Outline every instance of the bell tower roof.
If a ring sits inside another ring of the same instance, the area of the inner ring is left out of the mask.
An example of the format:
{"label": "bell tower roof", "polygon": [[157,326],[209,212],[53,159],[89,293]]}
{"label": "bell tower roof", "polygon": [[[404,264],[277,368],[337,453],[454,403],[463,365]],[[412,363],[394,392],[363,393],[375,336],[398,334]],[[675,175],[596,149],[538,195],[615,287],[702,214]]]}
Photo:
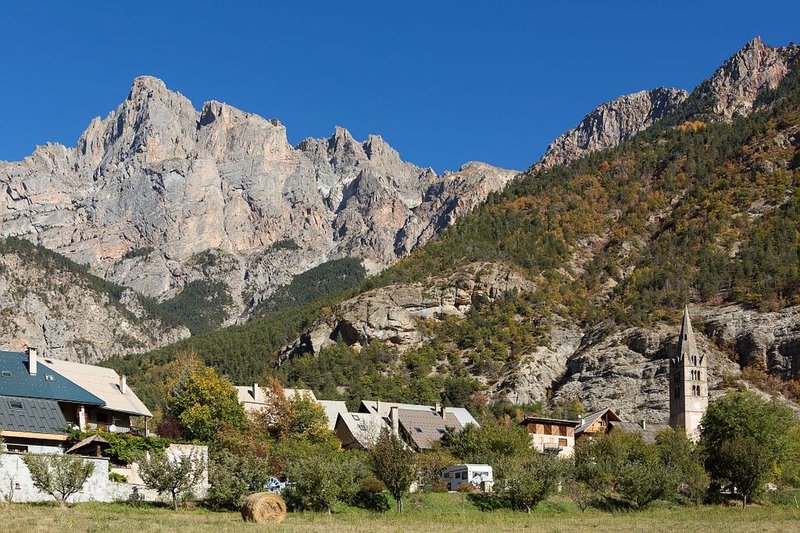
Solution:
{"label": "bell tower roof", "polygon": [[684,310],[682,325],[681,328],[679,346],[680,346],[679,357],[681,362],[685,362],[691,360],[692,357],[699,357],[699,353],[696,342],[687,305]]}

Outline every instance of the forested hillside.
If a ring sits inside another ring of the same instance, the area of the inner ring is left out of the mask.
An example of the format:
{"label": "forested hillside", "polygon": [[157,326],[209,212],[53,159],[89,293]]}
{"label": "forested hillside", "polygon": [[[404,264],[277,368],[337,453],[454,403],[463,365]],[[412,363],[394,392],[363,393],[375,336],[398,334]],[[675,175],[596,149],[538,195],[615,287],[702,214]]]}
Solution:
{"label": "forested hillside", "polygon": [[539,287],[532,293],[512,293],[491,302],[477,303],[464,319],[433,320],[421,324],[429,341],[420,346],[400,348],[376,344],[363,348],[340,345],[318,353],[298,354],[276,370],[279,351],[313,321],[332,312],[329,306],[345,296],[311,304],[304,297],[287,310],[274,309],[253,322],[185,341],[153,354],[111,363],[145,380],[178,350],[192,349],[240,383],[275,371],[289,384],[309,385],[326,397],[354,398],[372,395],[400,400],[432,401],[438,397],[455,404],[469,403],[470,395],[494,387],[521,364],[522,355],[552,343],[552,324],[566,321],[583,331],[604,323],[605,331],[675,321],[684,303],[722,304],[735,303],[759,311],[778,310],[800,303],[800,190],[800,92],[796,67],[776,89],[760,94],[756,112],[727,121],[713,119],[702,94],[693,94],[671,115],[618,147],[592,154],[567,166],[530,170],[434,240],[380,275],[363,281],[359,293],[386,286],[427,280],[475,261],[510,264]]}

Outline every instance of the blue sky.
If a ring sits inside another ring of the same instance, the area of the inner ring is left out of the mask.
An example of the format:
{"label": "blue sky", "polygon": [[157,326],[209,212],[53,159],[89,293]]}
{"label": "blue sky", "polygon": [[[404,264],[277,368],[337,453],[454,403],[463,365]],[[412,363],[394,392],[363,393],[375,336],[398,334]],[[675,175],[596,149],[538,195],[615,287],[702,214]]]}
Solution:
{"label": "blue sky", "polygon": [[215,99],[285,123],[290,142],[331,135],[335,125],[345,126],[359,139],[370,133],[380,134],[409,161],[439,170],[454,169],[471,159],[522,170],[536,160],[551,139],[575,124],[596,105],[622,94],[664,85],[690,89],[753,36],[760,35],[767,44],[780,45],[800,41],[800,2],[664,2],[400,1],[164,2],[24,2],[0,6],[4,28],[0,35],[0,100],[3,106],[0,122],[0,160],[17,160],[29,154],[35,146],[51,140],[72,146],[93,116],[104,116],[125,99],[134,76],[149,74],[162,78],[169,88],[183,93],[199,108],[203,101]]}

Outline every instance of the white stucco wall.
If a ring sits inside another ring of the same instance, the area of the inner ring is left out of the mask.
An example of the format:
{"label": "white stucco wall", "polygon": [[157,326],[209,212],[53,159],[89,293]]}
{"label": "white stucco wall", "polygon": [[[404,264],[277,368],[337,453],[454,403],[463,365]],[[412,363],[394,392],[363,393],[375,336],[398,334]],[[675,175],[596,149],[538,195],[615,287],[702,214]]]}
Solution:
{"label": "white stucco wall", "polygon": [[[156,492],[145,487],[138,473],[138,464],[134,463],[125,468],[110,467],[108,458],[82,457],[84,461],[93,463],[95,467],[93,473],[84,485],[83,490],[69,498],[69,503],[92,501],[106,502],[128,500],[135,491],[143,499],[149,501],[166,500],[167,496],[161,496]],[[0,454],[0,499],[6,499],[13,491],[13,501],[22,503],[50,501],[55,501],[52,495],[40,491],[34,486],[29,470],[22,459],[23,453],[9,452]],[[170,459],[194,453],[195,457],[202,457],[206,466],[201,483],[192,490],[195,497],[204,498],[210,486],[208,482],[208,450],[207,446],[173,444],[166,450]],[[108,479],[109,469],[125,476],[128,483],[116,483]]]}
{"label": "white stucco wall", "polygon": [[[22,458],[24,454],[10,452],[0,455],[0,494],[4,499],[13,494],[13,502],[31,502],[56,501],[52,495],[42,492],[34,486],[30,473]],[[109,489],[108,470],[108,459],[104,458],[84,457],[84,461],[94,464],[94,471],[85,484],[82,490],[69,498],[69,503],[92,501],[113,501],[112,493]]]}

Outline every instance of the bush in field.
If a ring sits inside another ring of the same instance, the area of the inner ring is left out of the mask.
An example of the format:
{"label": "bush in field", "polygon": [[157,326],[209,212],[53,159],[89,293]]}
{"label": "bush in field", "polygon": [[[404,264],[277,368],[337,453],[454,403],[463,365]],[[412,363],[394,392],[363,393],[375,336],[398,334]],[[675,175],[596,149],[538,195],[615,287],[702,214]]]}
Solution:
{"label": "bush in field", "polygon": [[172,458],[171,459],[165,450],[160,452],[150,454],[142,459],[139,464],[139,472],[146,486],[155,490],[160,494],[168,494],[171,498],[173,509],[177,511],[179,498],[201,482],[206,468],[205,460],[194,453]]}
{"label": "bush in field", "polygon": [[69,497],[81,490],[88,479],[94,471],[95,464],[89,462],[85,462],[81,457],[64,454],[40,455],[25,454],[21,457],[29,470],[35,487],[53,496],[61,507],[65,507]]}
{"label": "bush in field", "polygon": [[597,499],[606,501],[621,500],[625,504],[637,509],[644,508],[650,503],[668,493],[672,478],[662,463],[656,446],[645,442],[641,435],[616,431],[611,434],[598,437],[590,441],[583,439],[576,446],[574,458],[575,463],[574,480],[591,493],[597,495]]}
{"label": "bush in field", "polygon": [[386,493],[386,487],[383,482],[372,476],[363,479],[360,483],[359,489],[349,502],[353,506],[373,511],[381,512],[389,511],[390,507]]}
{"label": "bush in field", "polygon": [[213,453],[209,466],[209,481],[211,486],[205,499],[212,508],[238,510],[246,496],[255,492],[263,491],[270,477],[270,466],[266,459],[250,455],[238,455],[226,450],[220,450]]}
{"label": "bush in field", "polygon": [[560,460],[553,455],[530,452],[509,459],[499,465],[497,474],[499,491],[505,495],[513,507],[517,509],[524,509],[528,514],[542,501],[555,492],[562,477],[563,466]]}
{"label": "bush in field", "polygon": [[306,510],[330,512],[335,504],[340,501],[350,501],[358,490],[360,478],[366,477],[367,469],[358,455],[348,453],[312,453],[312,454],[297,458],[287,464],[285,471],[288,480],[295,485],[283,493],[291,510]]}

